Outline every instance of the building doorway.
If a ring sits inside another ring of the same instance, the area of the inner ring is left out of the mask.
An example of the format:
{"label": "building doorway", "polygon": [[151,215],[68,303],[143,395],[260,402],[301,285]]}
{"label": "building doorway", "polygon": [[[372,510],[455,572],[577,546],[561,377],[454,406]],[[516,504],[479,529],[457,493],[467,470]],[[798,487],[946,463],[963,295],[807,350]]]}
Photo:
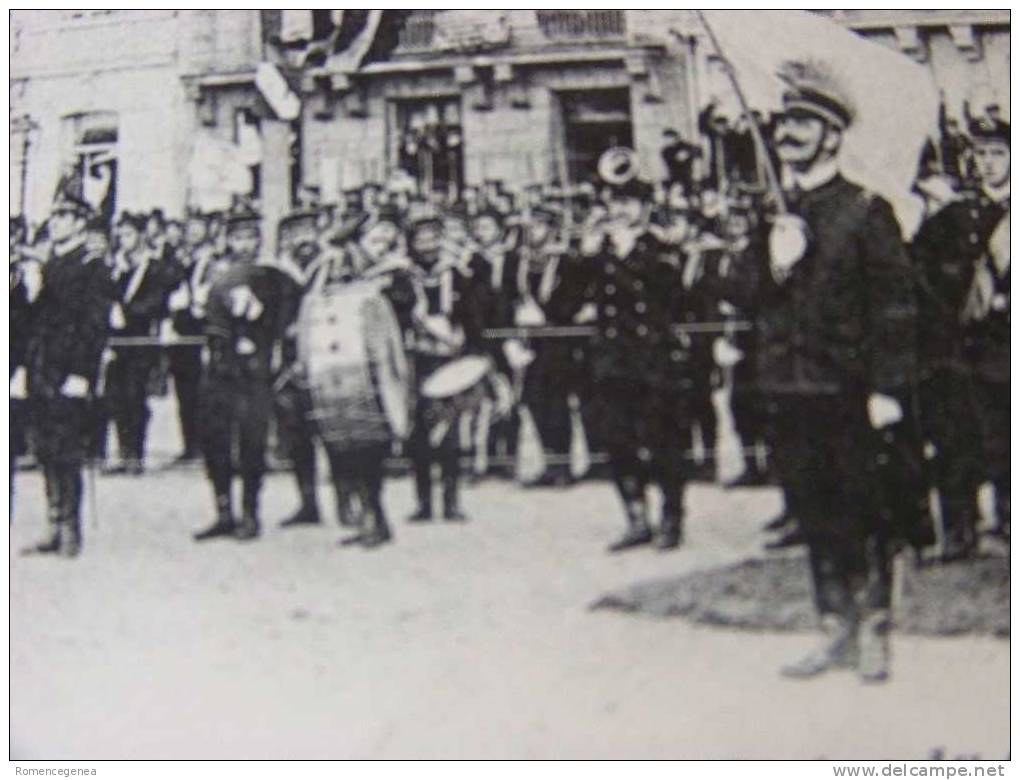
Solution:
{"label": "building doorway", "polygon": [[565,91],[558,93],[562,110],[564,154],[566,170],[560,172],[558,179],[565,173],[569,180],[563,184],[574,184],[586,181],[597,182],[597,165],[599,157],[608,149],[617,146],[633,147],[633,132],[630,108],[629,89],[620,88]]}

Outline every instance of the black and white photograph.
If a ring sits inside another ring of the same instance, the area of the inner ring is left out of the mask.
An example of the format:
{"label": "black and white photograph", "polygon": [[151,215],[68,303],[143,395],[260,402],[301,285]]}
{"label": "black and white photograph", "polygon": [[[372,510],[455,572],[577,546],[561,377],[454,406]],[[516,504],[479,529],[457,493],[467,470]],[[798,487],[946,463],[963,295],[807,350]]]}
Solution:
{"label": "black and white photograph", "polygon": [[1010,67],[1011,11],[1007,9],[853,10],[9,9],[9,754],[11,777],[70,767],[152,776],[138,761],[701,761],[691,776],[727,776],[733,762],[773,762],[774,777],[891,776],[1006,776],[1010,757]]}

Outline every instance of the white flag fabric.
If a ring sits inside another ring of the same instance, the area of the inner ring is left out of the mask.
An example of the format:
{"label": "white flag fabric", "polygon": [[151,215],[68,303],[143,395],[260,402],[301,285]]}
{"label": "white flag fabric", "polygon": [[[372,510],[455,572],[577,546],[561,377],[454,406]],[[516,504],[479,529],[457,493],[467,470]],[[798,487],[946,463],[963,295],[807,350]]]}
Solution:
{"label": "white flag fabric", "polygon": [[930,72],[899,52],[869,41],[819,15],[803,11],[727,11],[709,10],[703,12],[752,107],[768,111],[780,107],[784,84],[775,76],[783,62],[809,60],[824,62],[853,102],[855,118],[845,137],[840,165],[847,178],[884,196],[893,206],[905,237],[912,235],[921,219],[922,201],[910,192],[916,175],[919,157],[926,140],[937,133],[939,94]]}

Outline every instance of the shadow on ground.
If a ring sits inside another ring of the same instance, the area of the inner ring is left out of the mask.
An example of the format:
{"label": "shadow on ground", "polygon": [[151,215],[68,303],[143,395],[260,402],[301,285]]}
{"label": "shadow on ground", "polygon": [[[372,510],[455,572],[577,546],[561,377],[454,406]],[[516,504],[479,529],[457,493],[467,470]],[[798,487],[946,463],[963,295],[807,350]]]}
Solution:
{"label": "shadow on ground", "polygon": [[[683,617],[696,623],[753,630],[800,631],[817,627],[817,620],[811,600],[808,567],[806,556],[746,560],[738,564],[666,579],[656,579],[604,595],[593,604],[591,609],[609,609],[660,617]],[[1009,559],[1005,557],[986,557],[954,564],[919,568],[904,566],[898,586],[894,612],[895,626],[903,633],[943,636],[969,634],[1008,637],[1010,633]]]}

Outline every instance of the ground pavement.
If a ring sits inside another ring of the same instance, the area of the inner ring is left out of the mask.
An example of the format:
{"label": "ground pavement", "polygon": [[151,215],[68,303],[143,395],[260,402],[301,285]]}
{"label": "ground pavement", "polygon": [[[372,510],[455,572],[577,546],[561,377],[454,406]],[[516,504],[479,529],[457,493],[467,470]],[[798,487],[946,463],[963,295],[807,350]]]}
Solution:
{"label": "ground pavement", "polygon": [[[773,490],[691,489],[688,545],[678,552],[639,551],[610,557],[603,547],[623,527],[612,490],[604,483],[528,491],[494,480],[466,490],[465,505],[473,519],[467,525],[396,526],[396,544],[376,551],[342,548],[332,511],[323,527],[282,531],[273,522],[294,507],[294,489],[284,474],[270,478],[265,495],[266,534],[256,542],[192,543],[190,533],[210,520],[210,495],[199,471],[99,479],[100,521],[86,523],[84,556],[75,561],[11,556],[11,750],[14,758],[385,758],[706,758],[925,758],[934,750],[1000,759],[1008,751],[1008,642],[989,639],[895,639],[894,679],[884,687],[865,687],[843,672],[809,683],[782,681],[775,670],[811,645],[813,636],[745,633],[587,609],[601,594],[643,579],[730,563],[760,550],[759,526],[779,505]],[[43,526],[41,477],[22,473],[11,537],[15,549],[37,537]],[[409,479],[389,484],[385,500],[396,518],[412,509]]]}

